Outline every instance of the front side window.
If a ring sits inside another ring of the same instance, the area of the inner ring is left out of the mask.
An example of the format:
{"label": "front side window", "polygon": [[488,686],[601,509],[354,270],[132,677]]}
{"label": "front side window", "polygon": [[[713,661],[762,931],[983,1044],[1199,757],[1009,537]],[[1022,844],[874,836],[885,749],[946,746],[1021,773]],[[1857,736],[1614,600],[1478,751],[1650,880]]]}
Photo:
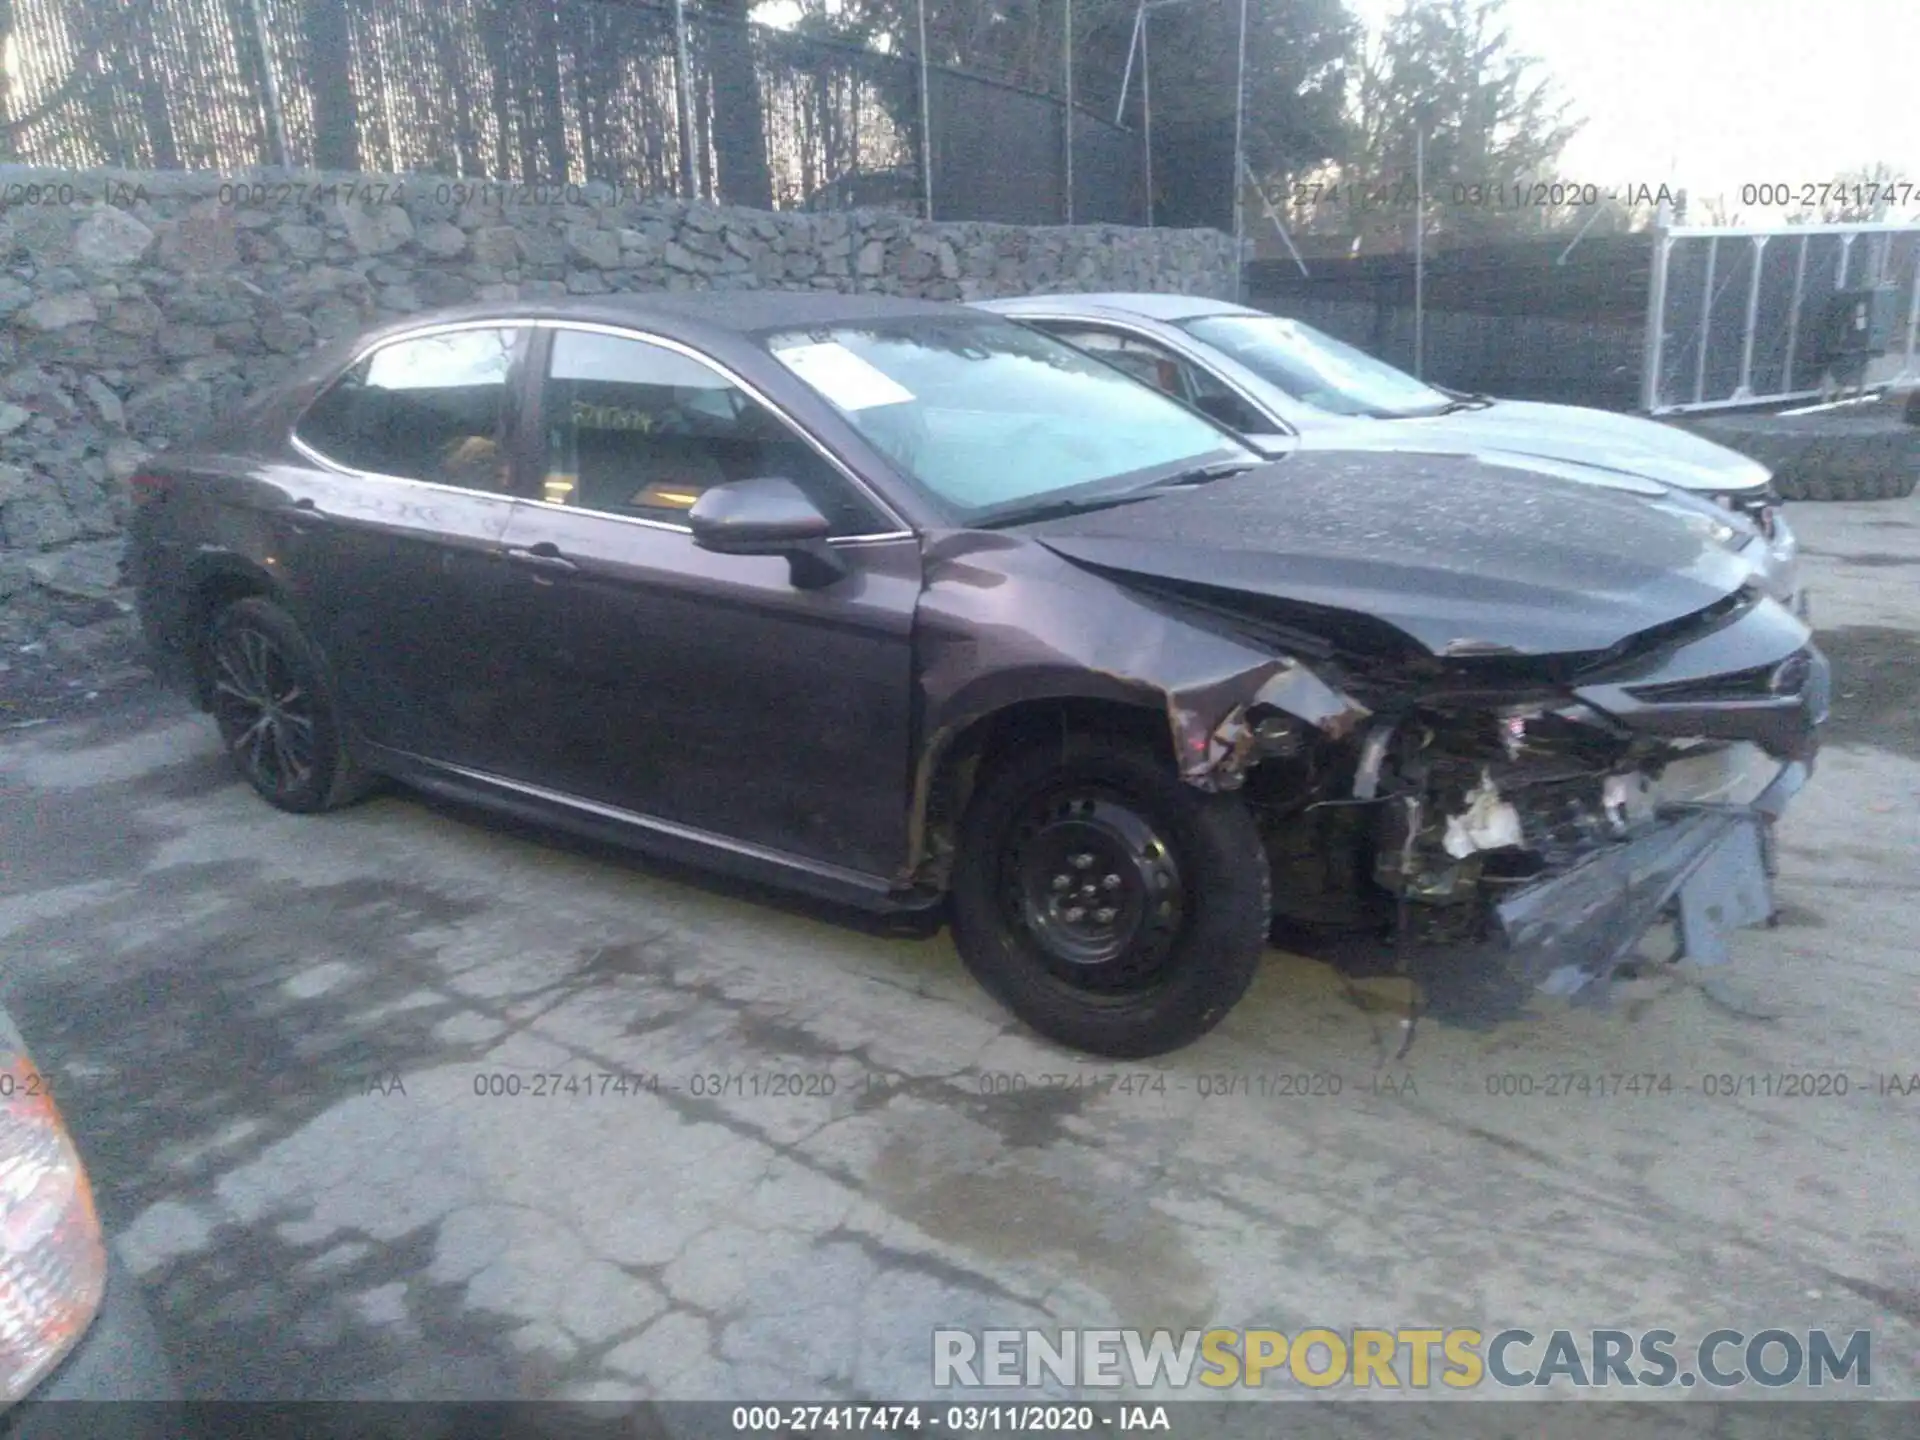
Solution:
{"label": "front side window", "polygon": [[502,428],[515,357],[524,332],[515,326],[457,331],[396,341],[361,359],[316,400],[296,427],[296,436],[317,453],[346,468],[479,490],[508,492],[511,482]]}
{"label": "front side window", "polygon": [[828,518],[834,535],[876,534],[892,527],[825,458],[785,422],[706,363],[647,340],[565,329],[555,333],[541,404],[547,459],[539,497],[551,503],[683,525],[693,504],[711,487],[745,479],[784,478],[800,486]]}
{"label": "front side window", "polygon": [[1222,460],[1251,458],[1232,436],[1157,392],[1059,340],[1021,325],[984,316],[940,316],[771,334],[762,340],[777,359],[831,404],[907,477],[969,524],[987,523],[1069,495]]}
{"label": "front side window", "polygon": [[1115,365],[1169,395],[1185,401],[1240,434],[1272,433],[1277,427],[1221,379],[1170,350],[1136,336],[1099,328],[1080,328],[1057,324],[1043,324],[1040,328]]}
{"label": "front side window", "polygon": [[1449,404],[1449,396],[1365,352],[1299,322],[1268,315],[1224,314],[1205,316],[1181,322],[1181,327],[1301,402],[1340,415],[1382,418],[1400,418],[1441,413]]}
{"label": "front side window", "polygon": [[1169,353],[1146,342],[1108,330],[1041,325],[1047,332],[1116,366],[1134,377],[1176,398],[1186,399],[1181,362]]}

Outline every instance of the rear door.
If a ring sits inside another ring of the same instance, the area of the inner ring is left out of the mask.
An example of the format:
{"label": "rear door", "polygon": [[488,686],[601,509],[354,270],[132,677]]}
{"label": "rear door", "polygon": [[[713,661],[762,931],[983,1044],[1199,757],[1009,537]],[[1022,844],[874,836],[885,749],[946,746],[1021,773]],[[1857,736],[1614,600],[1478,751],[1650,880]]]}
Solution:
{"label": "rear door", "polygon": [[[508,776],[722,839],[871,875],[889,875],[905,857],[911,757],[913,619],[921,582],[919,542],[820,447],[743,383],[686,347],[664,339],[560,326],[535,362],[542,376],[537,402],[540,442],[530,499],[516,512],[508,534],[517,697],[508,708],[517,728]],[[718,483],[781,477],[802,487],[833,523],[831,541],[850,573],[825,589],[796,589],[783,557],[718,555],[695,547],[685,515],[702,492]]]}
{"label": "rear door", "polygon": [[308,463],[282,482],[296,506],[289,514],[289,581],[310,632],[328,656],[350,725],[377,745],[454,763],[482,766],[500,761],[501,652],[490,641],[492,622],[512,591],[502,543],[514,505],[510,451],[514,439],[515,389],[532,328],[497,322],[434,330],[392,340],[361,360],[318,398],[295,427],[295,443]]}

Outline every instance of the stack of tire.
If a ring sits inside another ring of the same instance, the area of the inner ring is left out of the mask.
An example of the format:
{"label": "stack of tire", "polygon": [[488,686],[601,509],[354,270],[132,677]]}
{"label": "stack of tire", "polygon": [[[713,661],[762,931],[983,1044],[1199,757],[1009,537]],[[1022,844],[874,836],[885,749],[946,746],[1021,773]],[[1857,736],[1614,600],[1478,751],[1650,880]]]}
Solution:
{"label": "stack of tire", "polygon": [[1854,405],[1807,415],[1750,414],[1688,417],[1679,423],[1694,433],[1764,462],[1773,471],[1776,488],[1784,499],[1799,501],[1851,501],[1901,498],[1913,494],[1920,479],[1920,390],[1890,403]]}

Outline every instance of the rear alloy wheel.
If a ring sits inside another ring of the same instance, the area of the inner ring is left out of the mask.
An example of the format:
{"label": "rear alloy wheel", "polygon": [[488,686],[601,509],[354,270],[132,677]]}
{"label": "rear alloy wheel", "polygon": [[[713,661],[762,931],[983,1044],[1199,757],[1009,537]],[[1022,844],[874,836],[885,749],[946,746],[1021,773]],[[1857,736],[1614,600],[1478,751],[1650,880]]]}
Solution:
{"label": "rear alloy wheel", "polygon": [[1253,820],[1237,796],[1204,794],[1180,782],[1168,764],[1134,747],[1090,739],[1069,751],[1023,752],[991,774],[974,797],[962,826],[953,895],[956,938],[964,960],[983,985],[1036,1031],[1066,1046],[1114,1058],[1142,1058],[1177,1049],[1211,1029],[1243,995],[1259,966],[1268,922],[1270,872]]}
{"label": "rear alloy wheel", "polygon": [[249,597],[228,607],[217,616],[208,632],[206,658],[210,706],[223,742],[239,773],[268,803],[296,814],[333,809],[363,794],[369,782],[345,751],[330,689],[319,659],[290,616],[267,600]]}

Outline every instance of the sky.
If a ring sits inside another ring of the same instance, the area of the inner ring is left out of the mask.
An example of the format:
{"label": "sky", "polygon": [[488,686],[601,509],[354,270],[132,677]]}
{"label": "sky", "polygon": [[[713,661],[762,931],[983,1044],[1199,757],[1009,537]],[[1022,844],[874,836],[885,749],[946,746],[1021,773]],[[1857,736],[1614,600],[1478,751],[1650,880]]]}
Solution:
{"label": "sky", "polygon": [[[1701,199],[1722,193],[1736,211],[1742,185],[1823,183],[1837,173],[1884,161],[1920,187],[1920,0],[1507,0],[1505,18],[1516,49],[1537,58],[1587,125],[1562,155],[1562,179],[1603,186],[1679,184]],[[1376,24],[1398,9],[1398,0],[1347,0],[1362,20]]]}

